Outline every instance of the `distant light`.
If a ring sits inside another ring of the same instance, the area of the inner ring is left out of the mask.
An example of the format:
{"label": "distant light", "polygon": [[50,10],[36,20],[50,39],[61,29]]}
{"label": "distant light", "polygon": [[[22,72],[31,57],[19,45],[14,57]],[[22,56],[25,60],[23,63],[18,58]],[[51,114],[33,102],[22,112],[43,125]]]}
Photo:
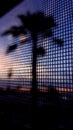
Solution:
{"label": "distant light", "polygon": [[24,43],[27,39],[28,38],[24,35],[22,33],[19,37],[19,41],[22,43]]}
{"label": "distant light", "polygon": [[24,91],[30,91],[32,89],[30,88],[26,88],[28,87],[24,88],[26,87],[20,87],[15,90]]}

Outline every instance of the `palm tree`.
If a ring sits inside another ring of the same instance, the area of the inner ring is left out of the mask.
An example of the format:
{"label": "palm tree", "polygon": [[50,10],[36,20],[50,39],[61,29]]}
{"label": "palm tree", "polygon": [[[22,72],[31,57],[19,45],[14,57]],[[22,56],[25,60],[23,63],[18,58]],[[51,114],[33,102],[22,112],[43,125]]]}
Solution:
{"label": "palm tree", "polygon": [[[33,56],[32,59],[33,57],[32,62],[32,102],[33,108],[32,106],[33,118],[33,129],[37,129],[37,123],[36,125],[37,119],[37,87],[36,74],[36,70],[37,54],[39,54],[41,52],[44,51],[42,48],[38,49],[42,51],[38,51],[37,49],[37,41],[38,35],[42,35],[40,34],[44,35],[48,32],[50,32],[51,28],[55,26],[56,26],[56,25],[52,16],[46,17],[48,16],[46,16],[41,12],[37,12],[39,13],[30,14],[29,12],[26,16],[22,15],[18,16],[21,20],[22,24],[23,24],[25,29],[29,32],[30,32],[32,40],[33,40],[33,45],[32,52]],[[36,52],[40,52],[39,53],[38,53]]]}
{"label": "palm tree", "polygon": [[[44,51],[43,47],[37,48],[37,41],[38,35],[43,37],[43,38],[47,36],[47,37],[51,37],[53,36],[52,29],[52,28],[56,26],[56,24],[54,20],[53,16],[45,16],[44,13],[40,12],[39,12],[32,14],[31,15],[28,11],[27,15],[20,15],[19,14],[18,19],[19,17],[22,23],[22,26],[18,27],[14,27],[13,29],[13,27],[10,29],[4,32],[2,35],[7,35],[11,33],[14,36],[12,37],[18,36],[23,33],[23,34],[28,35],[30,31],[32,42],[33,40],[32,55],[32,94],[33,110],[33,115],[35,116],[37,105],[36,107],[37,101],[37,88],[36,73],[36,69],[37,55],[42,55],[42,57],[45,53],[45,49]],[[7,51],[8,49],[7,53],[12,51],[16,49],[17,48],[17,44],[15,43],[16,44],[9,47],[8,47]],[[57,41],[57,40],[53,38],[54,41],[57,42],[59,42],[59,40]],[[34,124],[35,126],[35,123]],[[35,127],[34,128],[35,130]]]}

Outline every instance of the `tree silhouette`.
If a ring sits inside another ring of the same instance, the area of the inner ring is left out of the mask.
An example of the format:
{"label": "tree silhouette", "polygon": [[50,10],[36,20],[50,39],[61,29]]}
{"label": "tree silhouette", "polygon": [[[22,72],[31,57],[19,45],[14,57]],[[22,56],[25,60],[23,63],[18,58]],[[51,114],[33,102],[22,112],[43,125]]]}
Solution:
{"label": "tree silhouette", "polygon": [[[21,34],[26,34],[27,31],[27,33],[30,32],[32,40],[33,40],[33,47],[32,52],[33,50],[32,55],[33,53],[32,67],[33,65],[32,70],[32,79],[33,77],[32,83],[32,87],[34,90],[35,92],[36,86],[36,59],[38,54],[41,55],[43,55],[45,52],[43,48],[41,47],[37,49],[36,45],[37,41],[38,34],[39,35],[43,34],[42,35],[43,37],[48,36],[48,37],[53,35],[52,34],[51,28],[56,26],[56,23],[54,22],[54,18],[51,16],[48,17],[43,14],[45,13],[40,12],[32,14],[31,14],[28,12],[26,16],[24,15],[20,15],[18,16],[20,19],[22,23],[22,26],[19,27],[15,26],[11,27],[9,30],[5,31],[2,35],[6,35],[11,34],[13,35],[13,37],[19,36]],[[17,45],[15,44],[10,46],[9,46],[7,50],[7,54],[8,53],[16,49],[17,47]]]}
{"label": "tree silhouette", "polygon": [[9,68],[7,75],[7,76],[9,80],[9,82],[7,86],[7,91],[10,90],[10,79],[13,73],[12,70],[12,68]]}
{"label": "tree silhouette", "polygon": [[44,54],[41,52],[44,52],[43,48],[39,48],[39,52],[37,49],[37,41],[38,35],[44,34],[42,35],[44,35],[48,32],[50,32],[50,29],[56,25],[52,16],[46,17],[48,16],[46,16],[41,12],[36,13],[32,14],[31,15],[28,11],[28,14],[26,16],[22,15],[18,16],[21,20],[22,24],[23,24],[25,29],[29,31],[27,32],[30,32],[32,40],[33,40],[33,45],[32,52],[33,56],[32,59],[33,57],[32,64],[32,96],[33,110],[32,108],[33,114],[33,129],[35,129],[36,124],[37,120],[36,122],[37,108],[37,88],[36,73],[36,67],[37,55],[40,54]]}
{"label": "tree silhouette", "polygon": [[2,37],[3,35],[7,35],[12,34],[13,36],[14,37],[19,36],[21,34],[26,34],[26,33],[23,26],[18,26],[20,27],[16,26],[12,26],[11,28],[2,33]]}
{"label": "tree silhouette", "polygon": [[[33,40],[32,55],[32,94],[33,110],[34,115],[36,112],[36,111],[37,105],[36,107],[37,101],[37,88],[36,73],[36,69],[37,55],[41,55],[44,56],[45,52],[44,48],[42,47],[37,48],[37,40],[38,36],[42,37],[43,38],[48,37],[52,37],[53,35],[52,28],[56,26],[56,24],[54,20],[53,16],[45,16],[45,14],[41,12],[39,12],[31,14],[28,11],[27,15],[19,15],[18,17],[21,21],[22,22],[22,26],[16,27],[17,26],[12,27],[8,30],[3,33],[2,35],[6,35],[11,34],[13,35],[13,37],[19,36],[21,34],[28,35],[30,31],[32,42]],[[8,47],[7,52],[7,53],[11,52],[16,49],[18,45],[15,42],[15,44]],[[58,43],[58,42],[62,43],[61,42],[59,39],[55,39],[53,38],[54,41]],[[27,40],[26,38],[25,42]],[[35,126],[35,123],[34,124]]]}

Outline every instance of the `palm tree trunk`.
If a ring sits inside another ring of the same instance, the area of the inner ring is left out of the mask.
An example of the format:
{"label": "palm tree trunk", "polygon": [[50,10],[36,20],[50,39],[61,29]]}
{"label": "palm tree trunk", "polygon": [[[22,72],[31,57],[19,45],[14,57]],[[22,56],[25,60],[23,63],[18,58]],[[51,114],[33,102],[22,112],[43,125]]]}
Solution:
{"label": "palm tree trunk", "polygon": [[33,130],[37,130],[37,86],[36,73],[36,69],[37,55],[37,49],[36,45],[37,41],[37,35],[36,34],[32,34],[33,45],[32,52],[32,121],[33,125],[32,123],[33,127],[32,125],[33,129]]}

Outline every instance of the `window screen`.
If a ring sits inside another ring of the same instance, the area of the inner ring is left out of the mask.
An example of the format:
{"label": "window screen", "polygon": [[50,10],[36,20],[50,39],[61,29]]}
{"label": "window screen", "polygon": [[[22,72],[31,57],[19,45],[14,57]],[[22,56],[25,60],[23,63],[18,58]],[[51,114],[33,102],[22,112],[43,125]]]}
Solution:
{"label": "window screen", "polygon": [[73,88],[72,73],[72,38],[72,1],[67,1],[60,0],[62,1],[55,0],[49,1],[45,0],[45,1],[42,0],[41,3],[41,7],[40,5],[41,10],[43,10],[46,16],[52,16],[54,19],[56,23],[56,27],[52,28],[53,36],[51,37],[46,38],[43,40],[39,40],[42,38],[40,37],[38,41],[39,46],[40,44],[45,48],[45,52],[46,52],[44,57],[38,57],[37,64],[38,67],[40,71],[39,72],[37,68],[38,87],[44,92],[45,91],[49,91],[46,89],[50,87],[50,86],[57,90],[60,94],[61,98],[66,100],[71,99],[73,98],[72,95],[72,90],[73,92],[72,86]]}
{"label": "window screen", "polygon": [[[12,26],[17,26],[22,25],[22,24],[18,18],[17,15],[23,14],[27,14],[27,12],[32,14],[38,12],[43,12],[46,17],[50,17],[50,16],[54,19],[55,25],[55,26],[50,29],[52,33],[52,35],[43,37],[41,35],[44,33],[38,33],[37,44],[37,48],[42,47],[45,51],[44,55],[37,55],[36,66],[37,87],[38,91],[37,98],[37,104],[38,106],[42,106],[48,104],[48,98],[49,92],[52,88],[53,89],[58,93],[61,99],[66,100],[72,100],[73,98],[73,61],[72,57],[73,53],[73,48],[72,39],[73,41],[72,34],[72,23],[72,1],[70,0],[38,0],[36,1],[32,0],[30,3],[29,0],[25,0],[23,3],[1,19],[0,23],[2,26],[0,30],[1,33]],[[33,40],[29,30],[29,34],[27,35],[27,39],[29,39],[25,42],[20,42],[20,40],[22,41],[24,37],[12,37],[12,35],[5,36],[0,37],[1,42],[0,43],[0,72],[0,88],[4,90],[4,91],[8,90],[11,94],[6,95],[6,100],[11,102],[11,100],[15,101],[16,103],[19,102],[27,104],[31,104],[32,100],[31,99],[32,95],[31,91],[32,87],[32,56]],[[24,118],[25,126],[31,127],[31,117],[32,115],[30,114],[31,108],[30,110],[28,105],[28,110],[26,110],[29,114],[29,120],[26,114],[26,121]],[[16,44],[17,48],[13,51],[11,53],[7,54],[6,53],[8,46],[12,45]],[[12,91],[18,93],[18,95],[12,96],[11,93]],[[4,23],[5,19],[8,22]]]}
{"label": "window screen", "polygon": [[[39,35],[38,34],[37,47],[43,47],[45,50],[45,54],[42,58],[42,56],[37,56],[37,75],[38,89],[41,91],[46,92],[50,86],[53,86],[60,94],[61,92],[62,98],[63,98],[67,99],[72,98],[72,94],[71,94],[73,90],[72,89],[73,84],[72,81],[72,47],[73,49],[72,44],[72,2],[67,0],[60,0],[62,1],[54,0],[50,1],[44,0],[46,1],[41,0],[39,3],[39,1],[35,2],[32,1],[31,5],[28,4],[28,1],[27,1],[23,3],[30,6],[29,10],[31,13],[38,12],[36,11],[44,12],[45,16],[51,16],[53,17],[56,24],[56,27],[54,27],[51,29],[53,34],[53,36],[47,38],[43,38]],[[32,86],[31,84],[32,80],[32,41],[30,40],[26,43],[22,45],[19,44],[19,40],[19,38],[12,38],[12,40],[8,40],[6,45],[2,47],[2,45],[1,44],[3,55],[1,57],[1,67],[0,74],[1,78],[0,82],[0,86],[6,89],[8,85],[9,87],[10,85],[10,89],[20,89],[25,91],[25,90],[29,91]],[[15,51],[7,55],[6,54],[6,50],[8,45],[13,44],[11,43],[16,43],[20,45],[18,47]],[[9,70],[13,70],[10,72],[12,73],[10,79],[8,76]],[[26,12],[28,11],[28,7],[26,7]],[[7,40],[5,36],[3,41]],[[10,34],[9,39],[11,36]]]}

